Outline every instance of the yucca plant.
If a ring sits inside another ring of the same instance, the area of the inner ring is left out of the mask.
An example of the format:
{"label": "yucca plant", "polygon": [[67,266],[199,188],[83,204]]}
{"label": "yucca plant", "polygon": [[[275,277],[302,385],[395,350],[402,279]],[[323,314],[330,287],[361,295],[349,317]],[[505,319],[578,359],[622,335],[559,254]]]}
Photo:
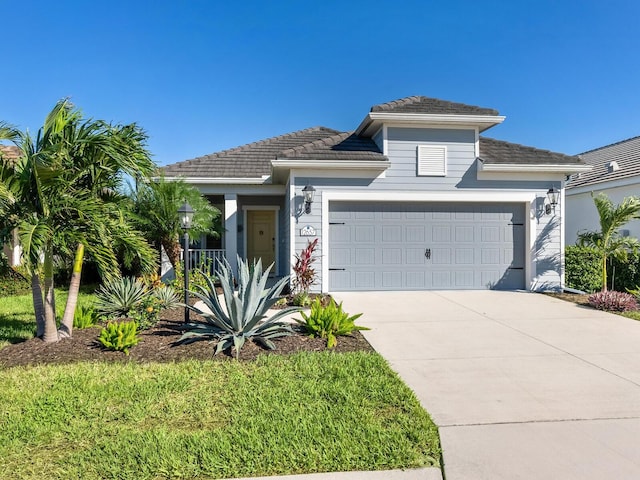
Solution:
{"label": "yucca plant", "polygon": [[124,352],[127,356],[129,353],[129,349],[134,346],[139,342],[138,331],[138,326],[136,322],[132,321],[125,321],[121,322],[110,322],[102,330],[99,337],[100,343],[107,349]]}
{"label": "yucca plant", "polygon": [[191,305],[189,308],[203,317],[206,321],[189,323],[180,341],[185,342],[214,338],[218,340],[215,355],[233,346],[237,359],[246,340],[251,339],[269,349],[276,349],[273,339],[294,333],[290,325],[279,320],[288,314],[299,311],[300,307],[292,307],[280,310],[271,317],[267,317],[267,312],[279,299],[279,295],[288,281],[288,277],[284,277],[269,289],[265,289],[269,273],[273,265],[269,266],[263,273],[261,260],[254,262],[251,268],[238,256],[238,292],[234,292],[234,278],[230,265],[225,261],[215,272],[221,283],[225,308],[221,305],[213,280],[207,276],[207,287],[196,286],[198,290],[191,293],[205,303],[206,311]]}
{"label": "yucca plant", "polygon": [[96,310],[102,315],[113,318],[117,318],[128,317],[130,312],[139,306],[148,294],[148,290],[142,281],[127,277],[117,278],[101,286],[96,295],[97,298],[95,306]]}
{"label": "yucca plant", "polygon": [[161,310],[174,308],[182,305],[181,300],[179,296],[176,292],[174,288],[166,285],[152,289],[152,295],[157,301],[158,306]]}
{"label": "yucca plant", "polygon": [[360,317],[362,313],[356,314],[351,316],[342,310],[342,301],[338,306],[332,298],[329,304],[324,308],[319,298],[316,298],[311,305],[311,310],[308,315],[301,311],[302,320],[295,319],[298,324],[302,325],[311,337],[318,337],[327,339],[327,348],[334,348],[337,344],[337,336],[342,335],[348,335],[357,330],[369,330],[369,328],[355,325],[354,321]]}

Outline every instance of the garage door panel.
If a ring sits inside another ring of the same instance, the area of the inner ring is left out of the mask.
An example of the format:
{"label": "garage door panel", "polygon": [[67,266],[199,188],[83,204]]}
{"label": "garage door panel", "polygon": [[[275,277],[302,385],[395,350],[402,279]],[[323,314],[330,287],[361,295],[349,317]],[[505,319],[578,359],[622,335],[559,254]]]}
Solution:
{"label": "garage door panel", "polygon": [[501,264],[501,256],[499,248],[481,248],[481,265],[497,265]]}
{"label": "garage door panel", "polygon": [[382,242],[387,243],[392,242],[390,243],[395,243],[402,242],[403,238],[403,225],[389,225],[382,227]]}
{"label": "garage door panel", "polygon": [[434,265],[450,265],[452,262],[452,248],[448,247],[449,248],[431,248],[431,263]]}
{"label": "garage door panel", "polygon": [[375,285],[375,271],[355,271],[355,289],[374,289]]}
{"label": "garage door panel", "polygon": [[402,253],[402,249],[398,248],[392,249],[386,248],[382,250],[382,265],[403,265]]}
{"label": "garage door panel", "polygon": [[402,280],[402,272],[394,271],[383,271],[381,279],[383,288],[390,289],[401,288],[403,283]]}
{"label": "garage door panel", "polygon": [[525,230],[525,210],[523,204],[463,204],[390,202],[385,204],[369,202],[331,202],[329,225],[329,286],[331,290],[465,289],[478,288],[524,288]]}
{"label": "garage door panel", "polygon": [[376,252],[375,248],[359,248],[355,250],[355,254],[354,265],[375,265],[376,261],[375,256]]}
{"label": "garage door panel", "polygon": [[356,242],[361,243],[371,243],[375,242],[375,229],[372,225],[370,226],[356,226],[354,229],[354,238]]}
{"label": "garage door panel", "polygon": [[420,243],[424,242],[426,237],[425,234],[425,226],[419,225],[414,226],[412,225],[404,226],[405,230],[405,238],[406,242],[411,243],[420,242]]}
{"label": "garage door panel", "polygon": [[470,225],[465,225],[461,226],[456,226],[455,229],[454,241],[457,243],[465,242],[470,243],[474,242],[474,226]]}

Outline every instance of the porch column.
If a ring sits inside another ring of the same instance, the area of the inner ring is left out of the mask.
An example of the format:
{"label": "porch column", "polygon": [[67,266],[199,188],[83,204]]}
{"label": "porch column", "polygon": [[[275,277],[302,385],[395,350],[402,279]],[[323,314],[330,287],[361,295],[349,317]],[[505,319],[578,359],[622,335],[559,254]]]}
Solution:
{"label": "porch column", "polygon": [[237,194],[225,194],[224,199],[224,208],[225,222],[224,226],[225,230],[224,234],[225,242],[225,256],[231,267],[233,272],[237,272],[238,235],[237,200]]}

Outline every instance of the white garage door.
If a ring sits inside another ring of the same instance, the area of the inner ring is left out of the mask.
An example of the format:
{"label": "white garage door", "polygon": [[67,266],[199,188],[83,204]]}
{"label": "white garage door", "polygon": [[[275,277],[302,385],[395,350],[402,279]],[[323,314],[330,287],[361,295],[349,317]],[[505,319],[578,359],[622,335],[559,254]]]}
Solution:
{"label": "white garage door", "polygon": [[435,203],[413,202],[331,202],[329,210],[329,289],[333,291],[376,290],[473,289],[524,289],[525,233],[525,211],[523,203]]}

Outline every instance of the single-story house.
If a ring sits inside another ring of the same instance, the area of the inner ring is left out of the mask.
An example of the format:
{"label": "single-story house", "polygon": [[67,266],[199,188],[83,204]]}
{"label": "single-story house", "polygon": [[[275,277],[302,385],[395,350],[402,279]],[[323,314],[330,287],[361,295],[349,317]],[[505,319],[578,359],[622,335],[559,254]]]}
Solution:
{"label": "single-story house", "polygon": [[[20,246],[17,231],[13,231],[10,241],[3,245],[3,253],[6,257],[10,266],[16,266],[20,264],[20,259],[22,250]],[[19,158],[21,152],[19,148],[14,146],[0,145],[0,155],[4,160],[8,160],[10,161]]]}
{"label": "single-story house", "polygon": [[324,127],[309,128],[165,166],[163,170],[166,178],[181,178],[194,185],[223,211],[225,232],[219,244],[203,237],[195,254],[225,256],[233,266],[236,256],[275,264],[277,275],[291,274],[294,258],[312,239],[319,238],[319,257],[315,265],[319,278],[314,291],[468,289],[559,289],[563,282],[564,220],[565,216],[564,181],[567,176],[590,168],[580,158],[481,136],[482,132],[505,121],[496,110],[420,96],[414,96],[373,106],[354,131],[343,132]]}
{"label": "single-story house", "polygon": [[[616,204],[621,202],[626,196],[640,196],[640,136],[585,152],[579,155],[593,169],[572,175],[566,184],[566,244],[571,245],[576,243],[578,232],[599,230],[599,217],[593,201],[592,195],[604,193]],[[636,220],[624,226],[623,234],[640,238],[640,221]]]}

